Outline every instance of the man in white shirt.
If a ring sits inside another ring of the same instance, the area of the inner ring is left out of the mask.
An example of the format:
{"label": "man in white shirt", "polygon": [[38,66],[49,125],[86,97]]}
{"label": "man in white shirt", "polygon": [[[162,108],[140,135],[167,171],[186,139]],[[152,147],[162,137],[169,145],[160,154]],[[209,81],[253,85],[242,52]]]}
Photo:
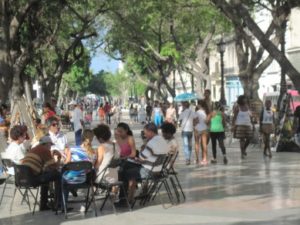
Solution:
{"label": "man in white shirt", "polygon": [[181,103],[183,108],[181,113],[179,117],[179,121],[181,122],[181,128],[182,132],[183,146],[186,163],[186,165],[190,165],[191,160],[192,146],[193,127],[193,123],[194,113],[190,108],[189,110],[189,102],[186,101]]}
{"label": "man in white shirt", "polygon": [[73,120],[75,136],[75,142],[76,146],[80,146],[81,144],[81,138],[84,121],[83,120],[83,113],[81,109],[79,104],[76,104],[75,108],[73,112]]}
{"label": "man in white shirt", "polygon": [[[136,180],[146,179],[148,177],[151,170],[153,166],[153,164],[156,160],[158,156],[156,155],[165,155],[169,152],[169,147],[167,143],[164,138],[158,135],[158,129],[154,123],[150,123],[145,125],[144,130],[144,134],[147,140],[146,144],[143,148],[140,153],[139,157],[135,160],[141,164],[136,166],[126,171],[126,179],[128,179],[128,201],[132,203],[136,187]],[[157,172],[161,171],[162,165],[154,167],[152,171]]]}
{"label": "man in white shirt", "polygon": [[51,138],[53,145],[51,146],[51,150],[53,153],[53,155],[57,155],[59,160],[62,156],[62,158],[65,159],[70,157],[70,150],[68,145],[66,136],[61,132],[59,126],[59,122],[57,118],[55,117],[50,117],[46,122],[48,129],[49,137]]}

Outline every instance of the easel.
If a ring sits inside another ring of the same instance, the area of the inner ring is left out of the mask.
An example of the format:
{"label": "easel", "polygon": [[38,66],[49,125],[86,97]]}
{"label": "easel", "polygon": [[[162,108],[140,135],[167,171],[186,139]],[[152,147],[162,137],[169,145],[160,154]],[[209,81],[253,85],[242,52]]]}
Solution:
{"label": "easel", "polygon": [[13,100],[11,108],[11,113],[10,128],[14,126],[15,125],[26,125],[28,129],[28,134],[31,140],[35,135],[36,133],[36,129],[34,121],[36,118],[35,110],[26,102],[25,97],[21,97],[21,98]]}

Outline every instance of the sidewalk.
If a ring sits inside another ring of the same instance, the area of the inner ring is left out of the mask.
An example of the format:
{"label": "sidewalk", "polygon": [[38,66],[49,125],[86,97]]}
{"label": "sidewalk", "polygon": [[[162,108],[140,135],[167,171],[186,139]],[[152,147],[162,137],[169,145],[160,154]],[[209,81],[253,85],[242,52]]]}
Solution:
{"label": "sidewalk", "polygon": [[[229,146],[227,144],[228,165],[219,164],[202,167],[197,167],[193,164],[185,167],[182,150],[176,165],[187,198],[185,202],[174,206],[170,205],[166,199],[166,209],[157,201],[143,208],[137,207],[131,212],[119,211],[118,215],[114,215],[111,206],[107,204],[103,213],[99,213],[95,218],[92,209],[85,215],[79,212],[80,204],[75,205],[75,210],[69,216],[69,220],[64,220],[63,214],[55,215],[52,211],[38,212],[33,216],[29,213],[28,208],[25,204],[21,205],[19,195],[14,202],[13,211],[9,213],[9,207],[11,200],[11,193],[6,194],[0,207],[0,225],[42,224],[47,225],[60,224],[119,225],[147,225],[192,225],[196,224],[223,225],[296,225],[300,225],[300,216],[299,212],[300,202],[300,181],[299,177],[300,153],[273,153],[273,159],[265,158],[258,146],[250,146],[246,160],[241,160],[237,140]],[[143,126],[135,123],[132,127],[138,144],[140,140],[140,130]],[[74,135],[71,131],[67,136],[71,141]],[[176,135],[180,143],[180,131]],[[97,202],[98,209],[102,202]],[[209,146],[209,156],[211,156],[211,150]],[[221,157],[221,150],[217,156]],[[10,186],[10,193],[14,187]],[[0,192],[3,186],[0,186]]]}

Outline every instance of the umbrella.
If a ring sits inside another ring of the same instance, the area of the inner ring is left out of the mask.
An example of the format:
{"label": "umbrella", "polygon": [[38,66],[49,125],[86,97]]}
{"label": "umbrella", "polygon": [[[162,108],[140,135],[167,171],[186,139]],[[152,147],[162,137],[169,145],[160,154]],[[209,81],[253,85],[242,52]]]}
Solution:
{"label": "umbrella", "polygon": [[185,101],[200,99],[200,97],[195,93],[184,93],[177,95],[174,99],[174,101],[178,102]]}

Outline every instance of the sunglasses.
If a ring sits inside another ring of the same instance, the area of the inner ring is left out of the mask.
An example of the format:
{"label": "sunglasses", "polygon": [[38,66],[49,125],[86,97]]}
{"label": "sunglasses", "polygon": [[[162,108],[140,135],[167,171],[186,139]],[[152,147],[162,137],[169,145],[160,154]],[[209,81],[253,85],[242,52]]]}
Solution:
{"label": "sunglasses", "polygon": [[57,123],[53,123],[50,125],[54,127],[60,125]]}

